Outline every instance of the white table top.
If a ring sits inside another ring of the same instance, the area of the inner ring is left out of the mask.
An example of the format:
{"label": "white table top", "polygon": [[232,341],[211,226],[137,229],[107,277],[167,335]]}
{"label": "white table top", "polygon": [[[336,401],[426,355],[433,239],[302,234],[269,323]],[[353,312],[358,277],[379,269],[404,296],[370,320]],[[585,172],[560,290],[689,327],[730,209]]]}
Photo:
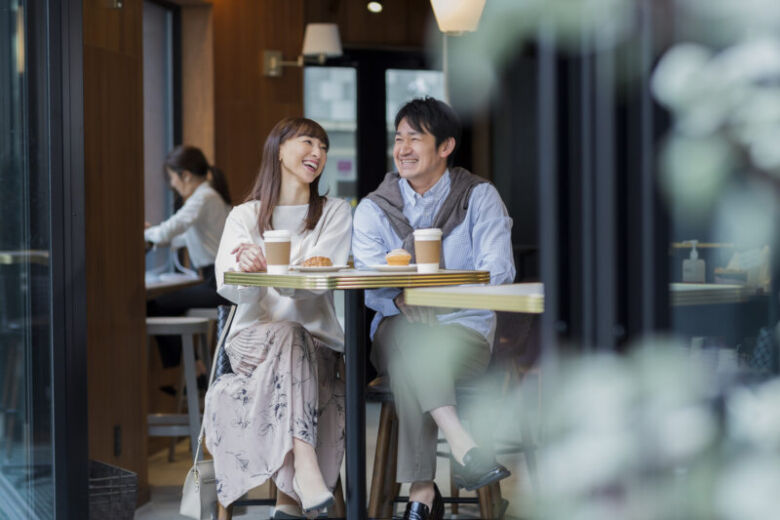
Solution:
{"label": "white table top", "polygon": [[[544,291],[542,283],[521,283],[516,284],[481,286],[465,286],[412,289],[407,289],[405,293],[407,304],[456,308],[472,308],[529,313],[542,313],[544,308]],[[671,283],[670,288],[670,302],[672,306],[707,305],[742,303],[762,294],[761,290],[740,285],[712,284]]]}

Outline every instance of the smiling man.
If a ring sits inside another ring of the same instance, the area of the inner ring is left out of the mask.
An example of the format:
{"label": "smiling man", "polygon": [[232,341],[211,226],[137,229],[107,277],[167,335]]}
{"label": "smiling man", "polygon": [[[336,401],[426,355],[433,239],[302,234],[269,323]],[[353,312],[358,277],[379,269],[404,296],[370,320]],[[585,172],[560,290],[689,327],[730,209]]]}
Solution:
{"label": "smiling man", "polygon": [[[399,421],[397,482],[411,482],[410,499],[403,519],[411,520],[439,519],[443,517],[443,503],[435,485],[437,429],[441,429],[452,450],[455,482],[461,487],[473,490],[506,477],[510,472],[495,461],[493,455],[478,446],[459,420],[455,395],[455,384],[481,375],[488,366],[495,328],[495,313],[473,309],[439,314],[434,308],[407,306],[399,289],[381,289],[366,292],[366,305],[377,312],[370,328],[373,341],[371,360],[380,372],[389,375]],[[385,263],[385,254],[401,246],[413,255],[413,230],[433,227],[442,229],[442,266],[451,269],[476,269],[490,271],[491,284],[511,283],[515,274],[511,244],[511,220],[495,187],[484,179],[452,164],[461,131],[457,117],[450,106],[433,98],[409,101],[398,113],[395,120],[394,160],[397,171],[388,173],[380,186],[359,203],[354,216],[353,253],[357,268]]]}

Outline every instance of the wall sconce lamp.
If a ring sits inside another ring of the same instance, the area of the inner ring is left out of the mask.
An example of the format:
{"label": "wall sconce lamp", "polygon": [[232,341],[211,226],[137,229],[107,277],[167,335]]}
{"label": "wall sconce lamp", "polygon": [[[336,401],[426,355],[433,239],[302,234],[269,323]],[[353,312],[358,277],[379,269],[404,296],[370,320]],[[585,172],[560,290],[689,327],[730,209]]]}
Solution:
{"label": "wall sconce lamp", "polygon": [[327,58],[343,55],[338,26],[334,24],[324,23],[311,23],[306,26],[304,37],[302,52],[295,61],[283,61],[281,51],[271,50],[264,50],[263,59],[263,72],[265,76],[278,77],[282,76],[282,68],[286,66],[293,66],[302,67],[308,57],[316,57],[316,62],[323,65]]}
{"label": "wall sconce lamp", "polygon": [[438,26],[441,32],[447,35],[454,36],[460,35],[464,32],[471,32],[476,31],[481,15],[485,5],[485,0],[431,0],[434,13]]}

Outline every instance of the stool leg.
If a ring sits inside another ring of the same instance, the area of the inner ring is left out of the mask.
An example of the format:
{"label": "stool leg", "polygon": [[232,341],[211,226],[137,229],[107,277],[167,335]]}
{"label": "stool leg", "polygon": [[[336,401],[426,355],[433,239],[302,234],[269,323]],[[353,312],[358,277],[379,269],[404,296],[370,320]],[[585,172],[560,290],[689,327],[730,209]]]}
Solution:
{"label": "stool leg", "polygon": [[218,520],[232,520],[233,514],[233,506],[232,504],[225,508],[222,504],[218,502]]}
{"label": "stool leg", "polygon": [[393,405],[388,402],[383,402],[381,408],[374,463],[373,472],[369,497],[368,516],[374,518],[381,516],[380,510],[382,502],[387,498],[382,495],[385,488],[386,469],[390,447],[391,431],[394,412]]}
{"label": "stool leg", "polygon": [[[454,458],[450,457],[450,494],[452,498],[459,498],[459,487],[455,484],[453,476],[453,459]],[[459,504],[457,503],[450,504],[451,510],[451,514],[456,515],[459,513]]]}
{"label": "stool leg", "polygon": [[[191,449],[195,454],[200,427],[200,416],[196,378],[196,372],[193,339],[192,335],[183,335],[182,342],[185,376],[187,395],[187,399],[191,445]],[[199,458],[202,458],[202,452]]]}
{"label": "stool leg", "polygon": [[199,339],[199,352],[206,369],[206,377],[209,377],[211,370],[211,357],[209,344],[207,334],[201,334],[198,339]]}
{"label": "stool leg", "polygon": [[498,481],[477,490],[479,500],[480,514],[480,518],[493,520],[495,519],[499,520],[503,518],[505,509]]}
{"label": "stool leg", "polygon": [[[185,374],[183,370],[180,375],[179,382],[176,393],[176,413],[178,414],[182,413],[184,406],[184,388],[186,387]],[[175,453],[176,445],[179,440],[179,437],[172,437],[169,442],[169,449],[168,462],[175,462]]]}
{"label": "stool leg", "polygon": [[396,482],[397,468],[398,442],[398,418],[395,412],[394,407],[391,403],[389,407],[393,410],[388,457],[388,461],[384,478],[385,484],[383,491],[384,499],[381,511],[383,518],[391,518],[394,513],[395,499],[400,493],[401,484]]}
{"label": "stool leg", "polygon": [[340,475],[336,483],[333,494],[334,494],[335,502],[333,508],[333,516],[340,518],[346,518],[346,509],[345,504],[342,484]]}
{"label": "stool leg", "polygon": [[478,489],[477,493],[479,501],[480,518],[487,520],[494,520],[492,495],[490,486],[485,486]]}

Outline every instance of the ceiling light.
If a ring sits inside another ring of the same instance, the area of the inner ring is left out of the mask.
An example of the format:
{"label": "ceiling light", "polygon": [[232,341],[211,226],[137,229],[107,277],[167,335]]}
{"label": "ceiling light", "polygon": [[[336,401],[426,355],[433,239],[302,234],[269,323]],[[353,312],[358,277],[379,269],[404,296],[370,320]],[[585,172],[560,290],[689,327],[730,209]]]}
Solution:
{"label": "ceiling light", "polygon": [[366,6],[369,11],[373,13],[378,13],[382,12],[383,8],[383,5],[382,1],[374,0],[368,2]]}
{"label": "ceiling light", "polygon": [[432,5],[435,17],[441,32],[450,35],[459,35],[465,32],[471,32],[476,31],[478,23],[485,5],[485,0],[431,0]]}

